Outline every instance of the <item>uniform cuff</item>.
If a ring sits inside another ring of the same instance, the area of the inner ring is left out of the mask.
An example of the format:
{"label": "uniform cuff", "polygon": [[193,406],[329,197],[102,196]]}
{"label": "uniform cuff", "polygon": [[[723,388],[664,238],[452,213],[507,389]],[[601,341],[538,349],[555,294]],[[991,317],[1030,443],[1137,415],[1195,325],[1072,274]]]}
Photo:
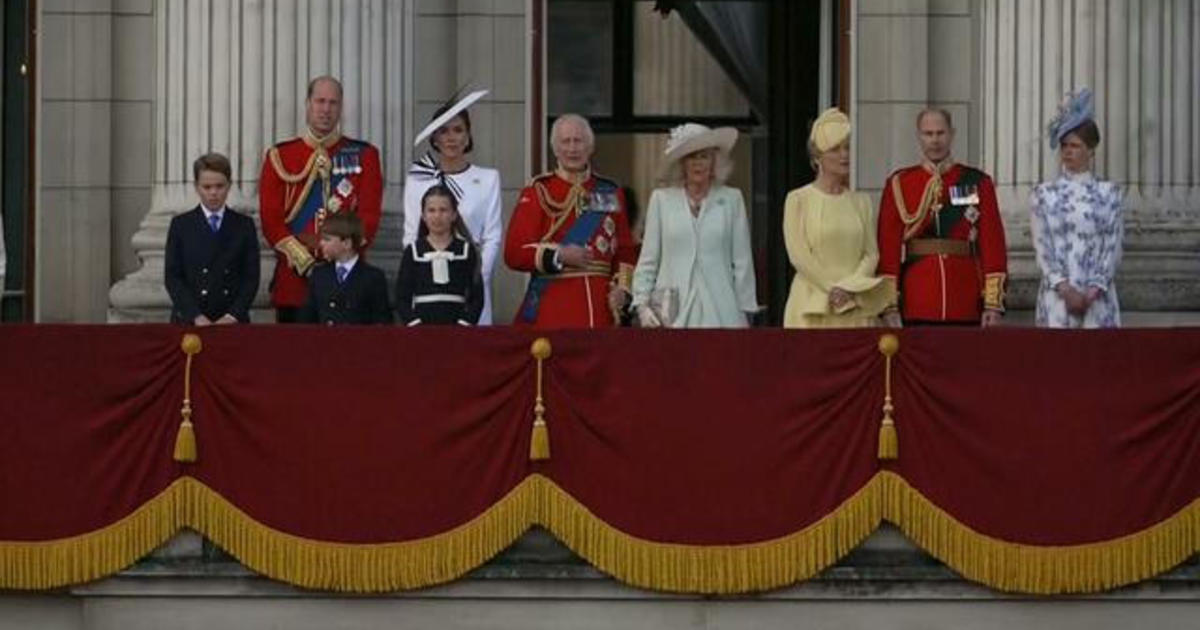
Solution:
{"label": "uniform cuff", "polygon": [[985,276],[985,281],[983,293],[984,306],[987,310],[991,310],[1001,312],[1005,312],[1006,284],[1007,273],[990,273]]}
{"label": "uniform cuff", "polygon": [[290,264],[299,276],[305,276],[315,263],[315,259],[306,247],[294,236],[287,236],[276,243],[274,249],[284,254]]}

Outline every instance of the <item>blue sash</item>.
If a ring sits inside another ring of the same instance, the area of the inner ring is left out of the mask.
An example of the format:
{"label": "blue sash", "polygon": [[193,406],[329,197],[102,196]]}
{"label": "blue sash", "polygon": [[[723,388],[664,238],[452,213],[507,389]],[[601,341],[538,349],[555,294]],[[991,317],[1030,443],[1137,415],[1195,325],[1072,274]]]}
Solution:
{"label": "blue sash", "polygon": [[[604,218],[618,209],[603,206],[594,209],[590,207],[579,215],[559,244],[584,246],[592,239]],[[552,274],[535,274],[530,280],[525,297],[519,312],[519,320],[525,323],[534,323],[537,319],[542,295],[555,276]],[[599,179],[591,194],[593,198],[600,196],[610,196],[615,200],[616,186]]]}
{"label": "blue sash", "polygon": [[[352,174],[361,169],[362,162],[361,157],[362,144],[356,141],[345,141],[337,153],[330,156],[332,162],[330,182],[330,190],[335,191],[337,187],[346,176]],[[289,230],[294,234],[301,233],[315,217],[320,209],[326,206],[323,187],[321,183],[321,178],[317,175],[307,197],[292,220],[288,222]]]}

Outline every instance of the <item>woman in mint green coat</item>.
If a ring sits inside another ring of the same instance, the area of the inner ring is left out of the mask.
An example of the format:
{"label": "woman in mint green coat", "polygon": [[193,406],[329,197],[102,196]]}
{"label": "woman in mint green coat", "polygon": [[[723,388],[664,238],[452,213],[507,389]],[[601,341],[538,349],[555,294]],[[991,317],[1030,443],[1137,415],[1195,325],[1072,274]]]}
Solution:
{"label": "woman in mint green coat", "polygon": [[722,184],[731,170],[728,155],[738,136],[735,128],[712,129],[690,122],[672,130],[665,152],[664,178],[673,185],[653,190],[646,215],[642,249],[632,282],[632,304],[642,327],[748,327],[750,315],[758,310],[747,214],[741,191]]}

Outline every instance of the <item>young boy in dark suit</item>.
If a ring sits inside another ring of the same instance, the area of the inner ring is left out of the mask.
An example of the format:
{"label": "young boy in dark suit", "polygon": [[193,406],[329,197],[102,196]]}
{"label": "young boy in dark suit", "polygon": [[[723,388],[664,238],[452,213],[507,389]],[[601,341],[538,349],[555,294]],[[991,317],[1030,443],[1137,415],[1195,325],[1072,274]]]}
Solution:
{"label": "young boy in dark suit", "polygon": [[227,157],[211,152],[196,159],[193,165],[194,185],[201,202],[196,208],[173,218],[169,227],[165,256],[165,284],[173,305],[171,322],[201,326],[249,322],[249,312],[259,287],[260,265],[258,232],[252,219],[227,207],[226,201],[231,181],[231,166]]}
{"label": "young boy in dark suit", "polygon": [[299,322],[332,325],[355,324],[391,324],[393,320],[389,303],[386,277],[382,270],[365,262],[359,255],[363,240],[363,224],[355,214],[343,212],[327,217],[320,227],[320,248],[326,262],[314,268],[308,282],[308,299],[298,315]]}

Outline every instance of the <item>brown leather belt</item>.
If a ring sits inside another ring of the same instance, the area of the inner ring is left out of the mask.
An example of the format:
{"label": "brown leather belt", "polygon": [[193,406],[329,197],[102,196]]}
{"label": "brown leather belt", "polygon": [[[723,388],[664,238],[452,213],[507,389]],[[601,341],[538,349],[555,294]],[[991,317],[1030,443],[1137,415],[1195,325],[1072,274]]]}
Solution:
{"label": "brown leather belt", "polygon": [[922,238],[920,239],[913,239],[906,243],[906,259],[911,261],[919,257],[932,255],[971,256],[971,249],[968,241],[953,239],[931,238]]}

